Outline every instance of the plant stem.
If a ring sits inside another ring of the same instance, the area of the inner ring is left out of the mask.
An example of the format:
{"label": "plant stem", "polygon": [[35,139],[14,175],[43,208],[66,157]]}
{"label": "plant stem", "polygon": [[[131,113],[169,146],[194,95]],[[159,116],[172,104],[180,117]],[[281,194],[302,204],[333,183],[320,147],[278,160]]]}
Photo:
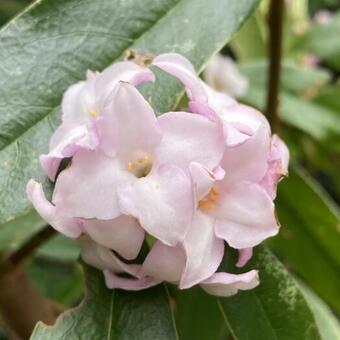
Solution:
{"label": "plant stem", "polygon": [[272,128],[273,133],[277,131],[279,120],[278,112],[279,106],[280,75],[281,67],[282,45],[283,26],[284,4],[284,0],[271,0],[269,12],[268,24],[269,28],[269,67],[268,74],[269,78],[268,80],[267,103],[267,116]]}
{"label": "plant stem", "polygon": [[1,275],[0,280],[0,313],[2,321],[5,325],[7,332],[12,335],[12,338],[21,339],[28,339],[38,321],[41,321],[49,325],[53,324],[60,313],[63,312],[63,308],[54,302],[41,295],[37,290],[22,268],[18,266],[11,271]]}
{"label": "plant stem", "polygon": [[35,252],[37,248],[57,233],[51,226],[46,226],[29,240],[19,249],[11,254],[6,258],[5,258],[3,262],[0,266],[0,275],[4,275],[6,273],[15,269],[22,261]]}

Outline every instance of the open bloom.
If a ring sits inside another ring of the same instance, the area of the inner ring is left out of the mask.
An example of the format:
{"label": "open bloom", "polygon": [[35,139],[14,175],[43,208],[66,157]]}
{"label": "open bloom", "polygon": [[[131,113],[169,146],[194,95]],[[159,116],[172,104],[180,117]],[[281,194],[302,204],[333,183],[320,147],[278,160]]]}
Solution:
{"label": "open bloom", "polygon": [[[132,84],[121,82],[115,87],[111,103],[102,114],[102,119],[98,124],[100,142],[95,150],[80,149],[75,154],[69,167],[61,172],[57,179],[51,203],[45,199],[40,183],[30,181],[27,189],[29,197],[37,210],[53,227],[71,237],[78,237],[83,231],[103,245],[117,251],[117,243],[116,226],[126,223],[137,230],[130,235],[137,235],[136,250],[138,254],[143,236],[142,229],[137,226],[137,222],[125,221],[118,223],[116,219],[124,216],[137,219],[146,231],[166,244],[174,245],[183,240],[187,231],[191,224],[194,208],[194,201],[189,172],[189,164],[194,160],[200,162],[210,169],[215,168],[219,163],[223,153],[223,133],[218,123],[212,122],[205,117],[195,116],[185,112],[171,112],[156,118],[150,106]],[[125,240],[129,242],[129,231]],[[131,247],[130,242],[124,248]]]}
{"label": "open bloom", "polygon": [[113,90],[119,81],[127,81],[134,85],[137,85],[147,81],[154,81],[154,75],[149,69],[138,65],[132,62],[127,61],[114,64],[101,73],[88,71],[86,80],[73,85],[65,92],[62,103],[62,123],[57,129],[51,138],[50,143],[50,150],[48,154],[41,155],[40,159],[42,167],[51,180],[54,180],[62,158],[73,156],[78,148],[94,149],[98,142],[98,138],[96,126],[97,121],[99,120]]}
{"label": "open bloom", "polygon": [[248,87],[248,81],[246,77],[241,74],[237,67],[237,65],[231,58],[224,56],[220,54],[216,54],[210,61],[207,66],[204,72],[204,79],[206,83],[216,90],[227,94],[233,97],[239,97],[243,96],[246,92]]}
{"label": "open bloom", "polygon": [[[237,266],[242,267],[251,257],[253,247],[279,231],[274,212],[274,203],[277,182],[287,172],[288,150],[279,138],[271,135],[270,128],[264,116],[256,110],[238,103],[232,98],[212,89],[198,77],[189,61],[177,54],[164,54],[154,59],[153,65],[178,78],[185,86],[189,100],[187,112],[169,112],[157,117],[150,105],[134,85],[154,78],[150,70],[126,63],[118,63],[99,74],[90,74],[88,80],[70,88],[63,99],[63,122],[51,139],[59,139],[49,154],[42,157],[42,165],[50,177],[55,178],[61,158],[72,157],[70,165],[58,174],[51,202],[46,199],[40,184],[31,179],[27,186],[28,197],[42,217],[56,229],[70,237],[80,237],[84,261],[104,271],[107,287],[134,290],[146,288],[164,281],[175,283],[182,289],[198,284],[211,294],[228,296],[236,293],[238,289],[251,289],[259,283],[256,269],[239,275],[218,271],[225,251],[225,243],[240,251]],[[146,234],[151,235],[156,241],[142,262],[134,263],[125,261],[136,259],[140,253]],[[80,139],[75,132],[80,129],[85,133]]]}

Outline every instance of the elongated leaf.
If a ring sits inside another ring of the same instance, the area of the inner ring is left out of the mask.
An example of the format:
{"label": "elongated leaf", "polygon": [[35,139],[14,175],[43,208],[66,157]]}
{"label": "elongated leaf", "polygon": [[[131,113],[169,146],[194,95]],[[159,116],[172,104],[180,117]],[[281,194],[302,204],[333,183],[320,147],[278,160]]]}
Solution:
{"label": "elongated leaf", "polygon": [[310,306],[315,317],[316,322],[318,326],[319,331],[323,340],[340,340],[340,324],[330,309],[323,300],[319,298],[316,294],[303,283],[298,281],[299,286],[307,301]]}
{"label": "elongated leaf", "polygon": [[134,339],[147,340],[151,339],[168,340],[173,340],[177,339],[176,331],[173,324],[169,305],[169,298],[163,284],[142,292],[128,292],[117,290],[110,290],[105,287],[102,273],[92,268],[86,266],[87,293],[81,305],[73,310],[67,311],[59,317],[55,326],[51,327],[46,326],[42,323],[38,323],[32,335],[31,340],[56,340],[75,340],[80,339],[103,340]]}
{"label": "elongated leaf", "polygon": [[187,290],[178,291],[176,295],[176,301],[175,318],[180,340],[205,340],[209,339],[216,340],[224,340],[227,338],[228,330],[227,326],[219,309],[218,306],[216,297],[209,295],[200,288],[198,286]]}
{"label": "elongated leaf", "polygon": [[[25,194],[25,185],[29,178],[33,177],[48,184],[40,169],[38,162],[39,154],[47,151],[48,140],[60,117],[59,106],[62,94],[69,85],[84,78],[86,69],[101,70],[123,55],[128,47],[143,52],[157,53],[174,51],[182,53],[190,59],[198,70],[207,62],[208,58],[228,41],[258,2],[258,0],[207,1],[203,0],[163,0],[159,1],[147,0],[140,1],[96,0],[44,0],[38,2],[0,31],[0,164],[0,224],[8,221],[25,212],[29,207]],[[172,108],[183,90],[176,81],[169,82],[169,77],[161,76],[156,86],[157,90],[150,98],[160,112]]]}
{"label": "elongated leaf", "polygon": [[223,298],[219,299],[219,305],[232,334],[234,339],[247,340],[253,340],[274,339],[278,340],[297,339],[321,339],[312,313],[297,285],[288,273],[272,254],[268,249],[261,248],[256,251],[254,259],[250,262],[247,268],[258,268],[259,270],[261,283],[255,290],[240,292],[235,296],[228,298]]}
{"label": "elongated leaf", "polygon": [[311,179],[308,175],[297,168],[291,168],[289,177],[280,186],[277,203],[277,207],[279,218],[283,226],[280,235],[271,241],[275,247],[289,263],[292,268],[323,298],[331,305],[340,312],[340,279],[339,275],[340,269],[340,259],[339,252],[340,236],[338,231],[340,220],[339,210],[317,183]]}

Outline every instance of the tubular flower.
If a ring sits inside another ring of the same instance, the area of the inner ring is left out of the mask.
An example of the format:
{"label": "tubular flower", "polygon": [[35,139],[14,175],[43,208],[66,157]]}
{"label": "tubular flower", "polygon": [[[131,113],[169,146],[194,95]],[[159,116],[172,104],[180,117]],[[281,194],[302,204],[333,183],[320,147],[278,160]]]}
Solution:
{"label": "tubular flower", "polygon": [[[179,79],[184,85],[189,99],[187,112],[168,112],[156,118],[152,108],[135,86],[145,81],[154,79],[152,72],[131,62],[115,64],[99,74],[91,73],[86,81],[73,86],[65,94],[62,107],[63,115],[62,123],[51,139],[50,154],[42,156],[42,165],[50,178],[55,178],[61,159],[71,157],[70,165],[58,174],[51,202],[46,199],[41,184],[31,180],[27,186],[28,197],[42,217],[57,230],[70,237],[79,237],[84,261],[104,272],[107,287],[134,290],[143,289],[164,281],[178,284],[179,288],[185,289],[197,284],[211,294],[229,296],[241,290],[254,288],[259,282],[257,270],[252,270],[239,275],[218,271],[225,252],[225,243],[239,251],[238,267],[244,266],[252,256],[252,248],[278,232],[279,227],[275,217],[273,201],[278,181],[287,173],[289,155],[285,144],[276,136],[272,137],[268,123],[262,114],[252,108],[238,103],[232,98],[211,88],[199,79],[189,61],[179,54],[164,54],[153,59],[153,65]],[[142,244],[151,238],[147,234],[156,239],[149,251],[141,261]]]}

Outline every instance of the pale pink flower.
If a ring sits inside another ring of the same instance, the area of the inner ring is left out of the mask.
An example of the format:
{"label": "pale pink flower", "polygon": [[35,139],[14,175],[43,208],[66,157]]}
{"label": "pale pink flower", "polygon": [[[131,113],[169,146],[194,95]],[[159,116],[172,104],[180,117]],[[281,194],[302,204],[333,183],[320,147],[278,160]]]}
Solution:
{"label": "pale pink flower", "polygon": [[113,90],[119,81],[127,81],[134,85],[137,85],[147,81],[154,81],[154,75],[148,68],[142,67],[129,61],[116,63],[106,69],[102,73],[87,71],[87,80],[79,82],[71,86],[65,93],[63,98],[61,107],[62,113],[62,123],[53,134],[50,141],[49,154],[41,155],[40,159],[42,167],[51,180],[54,180],[61,160],[64,158],[73,156],[76,150],[83,148],[90,150],[95,148],[98,143],[98,138],[96,124],[100,118]]}
{"label": "pale pink flower", "polygon": [[[112,95],[112,101],[102,113],[102,120],[98,122],[98,129],[100,142],[96,150],[81,149],[76,152],[69,167],[61,172],[57,179],[51,203],[45,198],[40,184],[30,180],[27,188],[28,196],[37,210],[53,227],[69,236],[78,237],[82,232],[86,232],[97,242],[116,251],[119,238],[116,234],[117,219],[123,214],[137,218],[143,229],[166,244],[174,245],[183,240],[192,220],[194,205],[192,186],[188,165],[195,160],[212,170],[218,165],[223,155],[223,133],[219,124],[203,117],[184,112],[172,112],[156,118],[152,109],[135,87],[125,82],[120,82]],[[139,249],[144,236],[139,226],[131,221],[131,235],[137,238],[135,249]],[[124,238],[128,242],[128,231]],[[130,247],[125,243],[123,248]]]}
{"label": "pale pink flower", "polygon": [[[107,287],[140,290],[165,281],[178,284],[181,290],[198,284],[209,293],[222,296],[231,296],[239,290],[252,289],[259,283],[257,270],[237,275],[218,271],[225,251],[225,242],[239,251],[238,267],[243,267],[252,256],[252,248],[278,232],[279,227],[275,217],[273,200],[275,196],[277,182],[287,171],[289,153],[285,145],[277,136],[272,137],[269,125],[264,116],[254,109],[238,103],[231,97],[213,90],[199,78],[190,62],[181,55],[169,53],[154,58],[153,65],[178,78],[185,86],[189,100],[189,112],[170,112],[156,118],[152,108],[132,84],[115,80],[114,84],[107,79],[111,87],[98,105],[100,113],[90,125],[82,120],[83,114],[74,118],[77,128],[85,127],[88,140],[92,137],[92,125],[95,143],[81,144],[79,139],[68,145],[68,135],[60,136],[62,154],[59,158],[51,153],[49,159],[54,175],[57,171],[60,159],[67,155],[72,156],[71,166],[59,173],[51,203],[46,199],[40,184],[31,180],[27,187],[28,196],[41,216],[56,229],[70,237],[81,237],[82,255],[84,261],[104,271]],[[157,239],[143,263],[133,264],[123,261],[135,259],[140,252],[146,233]],[[153,80],[148,72],[141,76],[137,71],[138,79]],[[83,104],[92,95],[76,96]],[[77,113],[79,106],[72,111]],[[64,99],[69,104],[74,102]]]}
{"label": "pale pink flower", "polygon": [[243,75],[242,75],[237,67],[237,65],[230,57],[224,56],[221,54],[216,54],[209,62],[204,72],[204,79],[208,85],[217,90],[233,97],[240,97],[246,94],[248,87],[248,79]]}

